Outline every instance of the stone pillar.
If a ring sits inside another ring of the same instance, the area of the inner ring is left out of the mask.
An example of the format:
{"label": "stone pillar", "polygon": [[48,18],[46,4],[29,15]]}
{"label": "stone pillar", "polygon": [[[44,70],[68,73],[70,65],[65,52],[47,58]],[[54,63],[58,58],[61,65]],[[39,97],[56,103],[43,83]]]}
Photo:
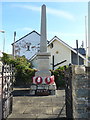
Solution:
{"label": "stone pillar", "polygon": [[88,79],[90,79],[88,76],[85,66],[72,66],[72,90],[73,104],[73,118],[80,119],[78,118],[87,119],[89,118],[88,113],[89,115],[88,102],[88,97],[89,99],[88,92],[89,94],[88,90],[89,92],[88,85]]}
{"label": "stone pillar", "polygon": [[[88,52],[87,50],[88,54],[88,58],[90,62],[90,0],[88,3],[88,50],[87,48]],[[88,63],[88,66],[90,66],[90,63]]]}

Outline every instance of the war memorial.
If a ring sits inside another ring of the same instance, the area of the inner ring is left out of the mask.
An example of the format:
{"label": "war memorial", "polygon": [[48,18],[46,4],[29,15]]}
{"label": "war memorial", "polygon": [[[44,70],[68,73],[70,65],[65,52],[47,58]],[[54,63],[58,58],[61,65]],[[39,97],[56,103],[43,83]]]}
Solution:
{"label": "war memorial", "polygon": [[37,58],[38,70],[35,74],[35,77],[33,77],[33,84],[31,85],[31,89],[30,93],[33,95],[37,94],[41,95],[40,94],[46,95],[44,94],[50,95],[48,94],[55,95],[56,93],[56,86],[54,80],[54,76],[51,76],[51,74],[49,70],[49,65],[50,67],[49,62],[49,60],[50,54],[51,53],[47,52],[47,37],[46,22],[46,6],[44,5],[42,5],[41,21],[41,30],[40,45],[40,52],[37,53]]}
{"label": "war memorial", "polygon": [[[59,90],[57,95],[56,90],[56,86],[54,80],[54,76],[51,76],[51,74],[49,70],[49,61],[50,53],[47,52],[47,43],[46,24],[46,6],[42,4],[41,24],[41,31],[40,48],[40,52],[37,53],[38,70],[33,78],[33,83],[30,87],[30,96],[25,96],[15,97],[14,96],[12,101],[12,95],[11,82],[10,82],[12,75],[12,68],[13,67],[0,64],[0,120],[7,119],[7,120],[12,119],[20,119],[24,118],[24,119],[28,118],[47,120],[52,120],[56,119],[58,120],[62,118],[64,119],[68,119],[79,120],[79,119],[84,120],[84,119],[89,120],[90,118],[90,1],[88,4],[88,38],[87,53],[88,59],[85,58],[85,60],[89,64],[85,65],[70,65],[68,69],[66,69],[65,74],[65,79],[66,83],[65,90],[63,91]],[[63,111],[64,109],[64,115],[63,113],[62,115]],[[39,95],[43,95],[42,97]],[[38,96],[33,96],[36,95]],[[13,103],[13,108],[12,106]],[[63,106],[61,105],[64,104]]]}

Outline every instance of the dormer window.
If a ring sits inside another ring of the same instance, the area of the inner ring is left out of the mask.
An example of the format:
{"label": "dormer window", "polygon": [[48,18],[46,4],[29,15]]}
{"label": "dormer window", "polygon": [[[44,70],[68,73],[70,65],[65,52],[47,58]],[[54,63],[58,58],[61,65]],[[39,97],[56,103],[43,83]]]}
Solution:
{"label": "dormer window", "polygon": [[27,50],[25,51],[30,51],[30,49],[31,43],[26,43],[26,48]]}

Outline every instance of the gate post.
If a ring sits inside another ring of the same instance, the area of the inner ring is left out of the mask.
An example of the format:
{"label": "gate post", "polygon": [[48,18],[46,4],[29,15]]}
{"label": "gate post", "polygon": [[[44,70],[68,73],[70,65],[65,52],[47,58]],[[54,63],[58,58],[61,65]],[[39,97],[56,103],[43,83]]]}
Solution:
{"label": "gate post", "polygon": [[[88,85],[88,80],[90,80],[90,71],[87,72],[86,68],[87,69],[85,66],[81,66],[75,65],[76,66],[72,66],[72,89],[73,105],[73,118],[78,120],[78,119],[82,118],[80,119],[88,119],[88,115],[90,111],[89,111],[88,107],[89,109],[88,105],[89,93],[88,95],[89,88],[88,90],[89,86],[88,88],[89,83]],[[89,68],[88,70],[90,70]]]}
{"label": "gate post", "polygon": [[70,66],[67,70],[66,68],[65,77],[66,84],[65,89],[65,97],[66,111],[66,115],[67,119],[70,118],[70,119],[73,118],[73,113],[72,102],[73,104],[72,99],[72,67]]}
{"label": "gate post", "polygon": [[83,66],[79,65],[74,65],[70,67],[66,70],[66,90],[65,88],[66,98],[65,96],[66,100],[66,117],[68,118],[72,118],[78,120],[81,118],[82,119],[86,119],[88,120],[90,117],[90,67],[86,67],[82,65]]}

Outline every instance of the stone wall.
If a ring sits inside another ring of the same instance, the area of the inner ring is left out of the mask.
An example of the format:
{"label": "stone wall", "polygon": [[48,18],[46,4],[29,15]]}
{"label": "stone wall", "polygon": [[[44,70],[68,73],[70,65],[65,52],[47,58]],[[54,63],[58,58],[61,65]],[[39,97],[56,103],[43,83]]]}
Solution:
{"label": "stone wall", "polygon": [[88,99],[89,101],[89,88],[88,90],[90,83],[89,85],[90,81],[90,68],[86,68],[85,66],[80,66],[74,65],[76,66],[72,66],[72,96],[73,112],[73,118],[86,118],[84,119],[88,118],[86,119],[90,118],[89,112],[90,114],[90,109],[89,104],[90,106]]}

